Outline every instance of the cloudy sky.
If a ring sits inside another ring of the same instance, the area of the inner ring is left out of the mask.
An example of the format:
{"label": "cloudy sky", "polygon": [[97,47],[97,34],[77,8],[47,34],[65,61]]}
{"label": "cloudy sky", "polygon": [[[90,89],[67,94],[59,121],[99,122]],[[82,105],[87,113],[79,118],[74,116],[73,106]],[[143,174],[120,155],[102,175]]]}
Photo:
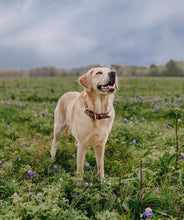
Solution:
{"label": "cloudy sky", "polygon": [[180,60],[184,60],[184,0],[0,0],[0,68],[33,68],[43,66],[54,66],[58,68],[67,68],[84,66],[94,64],[109,65],[113,63],[148,66],[152,63],[161,64],[165,64],[169,59]]}

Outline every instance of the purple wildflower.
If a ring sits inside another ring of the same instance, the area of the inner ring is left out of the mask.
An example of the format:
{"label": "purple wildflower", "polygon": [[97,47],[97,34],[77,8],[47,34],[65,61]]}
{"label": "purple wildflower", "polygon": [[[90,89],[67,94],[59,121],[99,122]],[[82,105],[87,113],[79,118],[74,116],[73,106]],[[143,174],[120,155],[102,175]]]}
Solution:
{"label": "purple wildflower", "polygon": [[152,121],[151,126],[155,126],[155,125]]}
{"label": "purple wildflower", "polygon": [[36,176],[34,174],[32,171],[28,171],[27,177],[31,179]]}
{"label": "purple wildflower", "polygon": [[89,184],[87,183],[83,183],[84,186],[88,188],[89,188]]}
{"label": "purple wildflower", "polygon": [[179,102],[183,102],[183,99],[181,98],[177,101]]}
{"label": "purple wildflower", "polygon": [[184,158],[183,154],[180,158],[181,159],[183,160]]}
{"label": "purple wildflower", "polygon": [[136,145],[137,143],[134,139],[132,142],[133,145]]}
{"label": "purple wildflower", "polygon": [[127,124],[128,122],[128,120],[126,119],[124,119],[124,124]]}
{"label": "purple wildflower", "polygon": [[133,104],[133,103],[131,103],[130,105],[132,108]]}
{"label": "purple wildflower", "polygon": [[86,170],[89,170],[90,166],[90,164],[86,165]]}
{"label": "purple wildflower", "polygon": [[145,119],[143,118],[142,117],[141,122],[145,122]]}
{"label": "purple wildflower", "polygon": [[2,167],[3,163],[4,162],[0,162],[0,167]]}
{"label": "purple wildflower", "polygon": [[58,168],[56,167],[54,167],[53,170],[53,172],[58,172]]}
{"label": "purple wildflower", "polygon": [[170,126],[168,125],[166,125],[166,129],[170,129]]}
{"label": "purple wildflower", "polygon": [[9,126],[8,124],[7,129],[10,129],[10,125]]}
{"label": "purple wildflower", "polygon": [[78,192],[77,195],[78,197],[80,194],[80,192]]}
{"label": "purple wildflower", "polygon": [[45,115],[45,113],[43,112],[41,114],[43,118]]}
{"label": "purple wildflower", "polygon": [[18,163],[20,161],[20,157],[17,157],[16,160]]}
{"label": "purple wildflower", "polygon": [[76,159],[76,156],[74,155],[73,154],[72,159]]}
{"label": "purple wildflower", "polygon": [[147,219],[151,219],[153,217],[154,213],[153,213],[151,208],[147,207],[149,208],[146,208],[144,213],[143,214],[143,218],[145,219],[149,218]]}
{"label": "purple wildflower", "polygon": [[156,111],[157,111],[158,114],[160,112],[160,108],[158,107]]}
{"label": "purple wildflower", "polygon": [[25,143],[23,143],[23,146],[27,146],[27,144]]}

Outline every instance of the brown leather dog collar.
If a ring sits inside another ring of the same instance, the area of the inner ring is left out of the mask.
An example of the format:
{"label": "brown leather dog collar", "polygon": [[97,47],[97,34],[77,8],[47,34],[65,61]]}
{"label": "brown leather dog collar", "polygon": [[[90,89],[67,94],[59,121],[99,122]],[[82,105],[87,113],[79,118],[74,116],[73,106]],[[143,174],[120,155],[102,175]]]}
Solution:
{"label": "brown leather dog collar", "polygon": [[97,120],[95,119],[99,120],[107,118],[110,118],[109,114],[108,116],[109,112],[107,113],[99,113],[101,114],[97,113],[96,113],[88,109],[88,104],[87,103],[86,96],[84,96],[84,101],[85,109],[85,113],[91,118],[95,120]]}

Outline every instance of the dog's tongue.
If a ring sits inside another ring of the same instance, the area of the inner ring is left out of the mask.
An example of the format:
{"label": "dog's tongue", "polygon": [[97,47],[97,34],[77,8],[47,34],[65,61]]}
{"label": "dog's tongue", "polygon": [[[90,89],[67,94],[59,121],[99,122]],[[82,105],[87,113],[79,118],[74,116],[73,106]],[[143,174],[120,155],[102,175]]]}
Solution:
{"label": "dog's tongue", "polygon": [[105,92],[110,90],[111,89],[115,89],[115,85],[112,86],[108,85],[107,86],[103,86],[101,87],[102,91],[104,91]]}

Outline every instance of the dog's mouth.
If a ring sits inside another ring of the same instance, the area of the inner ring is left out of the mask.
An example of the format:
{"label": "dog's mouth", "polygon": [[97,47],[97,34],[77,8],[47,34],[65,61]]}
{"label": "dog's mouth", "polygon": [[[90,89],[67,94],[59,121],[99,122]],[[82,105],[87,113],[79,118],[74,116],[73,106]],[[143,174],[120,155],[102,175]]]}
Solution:
{"label": "dog's mouth", "polygon": [[108,84],[102,85],[98,85],[97,87],[100,92],[107,93],[113,93],[115,90],[115,80],[113,79],[111,79],[110,82],[106,83]]}

